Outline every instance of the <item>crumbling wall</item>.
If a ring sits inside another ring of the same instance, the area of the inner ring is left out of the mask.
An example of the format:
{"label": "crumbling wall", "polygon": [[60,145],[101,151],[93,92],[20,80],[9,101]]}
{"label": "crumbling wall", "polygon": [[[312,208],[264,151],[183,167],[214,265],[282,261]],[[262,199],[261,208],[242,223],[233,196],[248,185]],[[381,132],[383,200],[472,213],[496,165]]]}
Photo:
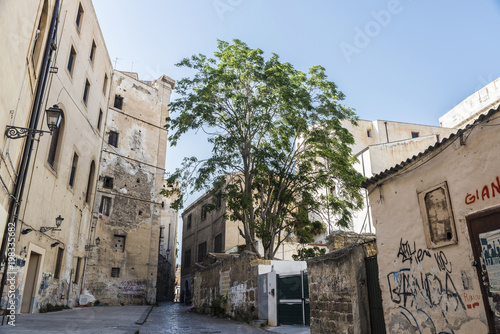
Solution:
{"label": "crumbling wall", "polygon": [[364,334],[370,333],[368,295],[366,280],[365,258],[367,253],[365,245],[352,245],[318,257],[310,258],[307,262],[309,281],[310,305],[311,334],[340,333]]}
{"label": "crumbling wall", "polygon": [[219,311],[218,306],[224,309],[226,314],[236,319],[248,321],[258,318],[257,301],[258,273],[258,266],[259,262],[257,256],[253,253],[245,251],[239,256],[234,256],[220,260],[213,264],[204,267],[197,265],[194,270],[193,277],[193,303],[196,307],[198,312],[208,314],[215,314]]}

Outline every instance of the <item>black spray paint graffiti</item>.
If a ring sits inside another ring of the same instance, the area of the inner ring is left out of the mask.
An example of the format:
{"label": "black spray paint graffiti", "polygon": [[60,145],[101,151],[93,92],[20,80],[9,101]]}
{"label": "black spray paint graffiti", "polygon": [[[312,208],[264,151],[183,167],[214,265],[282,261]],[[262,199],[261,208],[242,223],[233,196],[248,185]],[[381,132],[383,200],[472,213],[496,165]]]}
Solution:
{"label": "black spray paint graffiti", "polygon": [[411,265],[414,259],[415,260],[417,264],[423,261],[426,256],[431,258],[430,252],[426,250],[420,249],[417,250],[415,241],[413,244],[413,250],[409,242],[407,241],[403,243],[403,239],[401,237],[399,249],[397,256],[399,258],[401,255],[403,263],[409,260]]}
{"label": "black spray paint graffiti", "polygon": [[448,262],[446,255],[441,251],[439,252],[434,254],[435,259],[437,264],[440,271],[445,271],[449,273],[453,272],[452,271],[452,267],[451,262]]}
{"label": "black spray paint graffiti", "polygon": [[[451,276],[452,270],[452,264],[447,258],[443,251],[435,252],[432,257],[429,250],[418,248],[415,242],[404,241],[401,237],[397,258],[402,258],[402,263],[409,262],[411,267],[388,273],[387,278],[391,301],[398,305],[401,315],[412,327],[416,328],[419,334],[423,328],[434,329],[434,333],[454,333],[447,318],[447,312],[463,312],[466,307]],[[426,258],[434,258],[438,271],[433,270],[425,272],[417,272],[412,263],[422,264]],[[443,331],[438,331],[431,315],[444,319],[447,328]]]}
{"label": "black spray paint graffiti", "polygon": [[418,274],[410,273],[410,268],[405,268],[396,272],[392,272],[387,275],[391,299],[394,303],[401,304],[405,307],[409,307],[417,305],[415,299],[420,296],[430,308],[442,305],[443,301],[445,306],[447,312],[449,303],[455,304],[454,312],[460,307],[465,310],[466,308],[459,294],[453,281],[448,272],[445,275],[444,284],[439,277],[432,273],[420,273],[420,277],[417,277]]}

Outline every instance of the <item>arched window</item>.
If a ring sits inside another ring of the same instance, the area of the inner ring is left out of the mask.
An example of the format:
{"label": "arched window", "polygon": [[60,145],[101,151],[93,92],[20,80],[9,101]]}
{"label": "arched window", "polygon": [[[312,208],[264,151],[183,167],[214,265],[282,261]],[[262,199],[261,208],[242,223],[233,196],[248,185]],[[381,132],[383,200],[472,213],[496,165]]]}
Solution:
{"label": "arched window", "polygon": [[59,149],[58,148],[60,139],[63,129],[64,124],[64,120],[63,115],[61,117],[59,126],[52,132],[47,162],[53,169],[56,169],[56,164],[58,157],[59,153]]}
{"label": "arched window", "polygon": [[92,191],[93,187],[95,170],[95,163],[96,162],[92,161],[90,167],[88,179],[87,189],[86,192],[85,202],[88,203],[90,202],[91,198]]}

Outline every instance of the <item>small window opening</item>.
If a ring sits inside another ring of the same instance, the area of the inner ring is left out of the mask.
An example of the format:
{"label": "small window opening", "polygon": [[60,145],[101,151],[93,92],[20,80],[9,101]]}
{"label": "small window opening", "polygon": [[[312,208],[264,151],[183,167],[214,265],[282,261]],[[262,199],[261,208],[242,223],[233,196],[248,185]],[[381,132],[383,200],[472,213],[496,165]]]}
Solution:
{"label": "small window opening", "polygon": [[111,277],[119,277],[120,275],[120,268],[112,268],[111,271]]}
{"label": "small window opening", "polygon": [[114,106],[116,108],[122,110],[123,104],[123,97],[119,96],[120,95],[115,95]]}

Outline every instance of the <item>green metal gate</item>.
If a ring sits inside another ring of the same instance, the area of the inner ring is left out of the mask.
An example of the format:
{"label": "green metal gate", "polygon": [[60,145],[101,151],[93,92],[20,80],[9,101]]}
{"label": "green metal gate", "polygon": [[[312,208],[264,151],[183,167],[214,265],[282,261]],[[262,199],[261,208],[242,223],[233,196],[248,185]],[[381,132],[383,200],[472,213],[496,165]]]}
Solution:
{"label": "green metal gate", "polygon": [[369,301],[370,317],[371,330],[371,334],[385,334],[386,332],[383,310],[380,286],[379,287],[378,268],[377,257],[373,256],[365,259],[367,279],[367,284]]}
{"label": "green metal gate", "polygon": [[310,325],[309,289],[307,272],[301,270],[301,274],[287,275],[277,275],[278,307],[278,325]]}

